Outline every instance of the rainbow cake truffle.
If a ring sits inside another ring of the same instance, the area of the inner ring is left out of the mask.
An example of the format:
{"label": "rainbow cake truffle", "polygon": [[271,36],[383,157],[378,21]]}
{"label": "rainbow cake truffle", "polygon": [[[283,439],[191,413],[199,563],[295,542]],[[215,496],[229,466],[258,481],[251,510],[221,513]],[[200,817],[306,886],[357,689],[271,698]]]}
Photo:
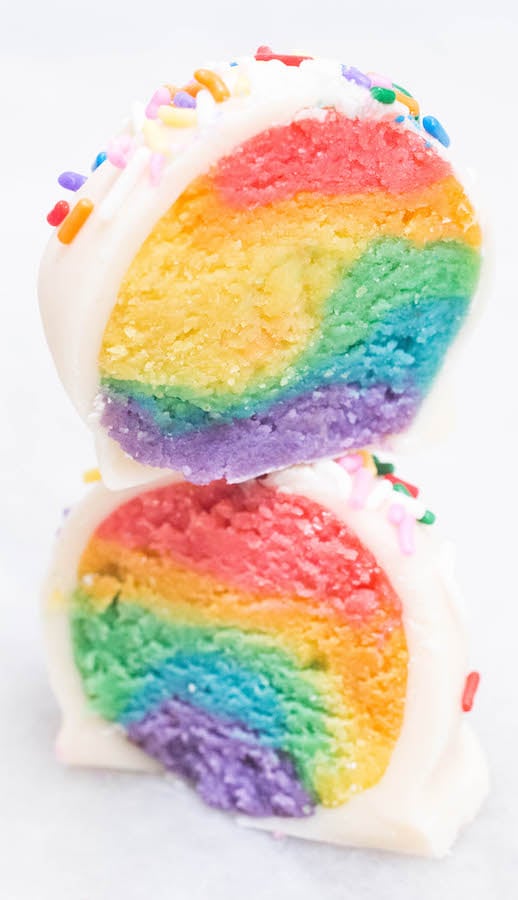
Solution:
{"label": "rainbow cake truffle", "polygon": [[473,208],[447,157],[448,136],[436,118],[420,115],[419,104],[406,90],[384,78],[327,60],[274,54],[262,47],[256,56],[197,70],[187,84],[161,86],[145,108],[136,106],[123,131],[97,157],[89,178],[70,171],[59,176],[62,186],[77,193],[74,208],[61,199],[48,217],[57,227],[42,261],[40,284],[41,307],[48,340],[65,386],[79,411],[95,432],[101,470],[108,487],[129,487],[157,477],[156,468],[178,473],[201,485],[222,478],[234,483],[291,465],[332,456],[350,448],[368,446],[408,431],[468,310],[476,288],[480,259],[480,231]]}
{"label": "rainbow cake truffle", "polygon": [[239,814],[245,823],[310,839],[431,855],[445,854],[463,824],[473,817],[487,791],[486,765],[464,715],[471,705],[479,676],[468,668],[464,629],[444,549],[434,534],[433,514],[422,505],[413,486],[402,481],[380,459],[364,452],[296,467],[239,484],[193,485],[171,474],[148,486],[113,493],[100,485],[65,519],[46,591],[46,625],[51,676],[64,716],[57,749],[63,762],[174,774],[186,780],[209,806]]}

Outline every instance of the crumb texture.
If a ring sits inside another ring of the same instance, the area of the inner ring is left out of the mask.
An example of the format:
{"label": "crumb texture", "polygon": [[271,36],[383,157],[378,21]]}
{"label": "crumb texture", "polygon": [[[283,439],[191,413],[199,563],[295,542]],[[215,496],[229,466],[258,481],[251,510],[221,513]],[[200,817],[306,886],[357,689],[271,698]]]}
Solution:
{"label": "crumb texture", "polygon": [[[471,205],[448,164],[417,135],[389,121],[352,120],[331,112],[322,120],[311,118],[265,131],[220,161],[212,171],[194,181],[155,226],[127,271],[105,331],[99,361],[104,426],[125,451],[142,462],[179,470],[200,483],[223,477],[232,480],[315,457],[303,411],[309,408],[323,434],[317,457],[363,443],[368,421],[373,442],[409,426],[466,314],[478,278],[480,233]],[[341,393],[343,414],[332,435],[333,403]],[[247,468],[245,445],[252,439],[258,462]],[[384,400],[371,418],[373,390]],[[210,446],[217,448],[212,462],[203,463]],[[347,404],[358,393],[358,411]]]}
{"label": "crumb texture", "polygon": [[89,702],[103,717],[124,727],[128,737],[174,772],[188,779],[209,804],[254,815],[307,816],[318,804],[335,807],[378,781],[385,770],[401,727],[406,686],[407,652],[399,599],[371,553],[346,526],[326,510],[304,497],[283,494],[257,481],[242,485],[214,484],[204,487],[181,483],[146,492],[115,510],[97,529],[83,552],[70,610],[74,654]]}

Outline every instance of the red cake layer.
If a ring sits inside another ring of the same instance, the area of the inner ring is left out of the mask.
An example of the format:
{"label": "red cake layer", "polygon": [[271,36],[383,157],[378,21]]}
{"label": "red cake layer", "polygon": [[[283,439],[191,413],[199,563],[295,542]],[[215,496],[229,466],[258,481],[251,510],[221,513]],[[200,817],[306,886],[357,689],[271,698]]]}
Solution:
{"label": "red cake layer", "polygon": [[228,204],[237,207],[252,207],[286,199],[302,192],[316,192],[324,195],[349,194],[377,191],[398,193],[416,190],[441,179],[451,173],[451,167],[434,150],[426,147],[421,136],[390,121],[380,121],[352,119],[330,111],[324,121],[310,118],[266,130],[243,144],[239,149],[220,161],[215,172],[215,186]]}
{"label": "red cake layer", "polygon": [[141,550],[173,559],[189,567],[256,594],[311,596],[340,608],[352,619],[363,619],[376,612],[380,604],[398,611],[399,603],[386,576],[371,553],[348,527],[330,512],[305,497],[279,492],[256,481],[243,485],[231,485],[221,482],[202,487],[184,483],[174,484],[144,493],[116,509],[98,528],[96,536],[104,540],[118,543],[131,550]]}

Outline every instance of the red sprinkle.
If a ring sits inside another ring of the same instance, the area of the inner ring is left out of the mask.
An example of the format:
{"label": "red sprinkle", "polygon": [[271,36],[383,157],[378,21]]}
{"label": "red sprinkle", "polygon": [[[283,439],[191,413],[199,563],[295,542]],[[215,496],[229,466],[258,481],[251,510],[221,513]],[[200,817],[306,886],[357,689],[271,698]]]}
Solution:
{"label": "red sprinkle", "polygon": [[265,61],[276,60],[280,61],[286,65],[296,67],[300,66],[301,62],[308,59],[313,59],[312,56],[275,54],[269,46],[260,46],[255,54],[255,59],[258,61]]}
{"label": "red sprinkle", "polygon": [[64,200],[60,200],[55,205],[51,211],[47,214],[47,222],[52,226],[59,226],[64,220],[70,211],[70,207],[68,202]]}
{"label": "red sprinkle", "polygon": [[480,674],[476,671],[472,671],[467,675],[462,698],[462,708],[464,712],[468,712],[472,709],[475,697],[480,681]]}
{"label": "red sprinkle", "polygon": [[407,482],[393,474],[388,473],[384,475],[385,479],[389,481],[393,484],[399,484],[403,486],[408,490],[412,497],[416,498],[419,494],[419,489],[415,486],[408,482]]}

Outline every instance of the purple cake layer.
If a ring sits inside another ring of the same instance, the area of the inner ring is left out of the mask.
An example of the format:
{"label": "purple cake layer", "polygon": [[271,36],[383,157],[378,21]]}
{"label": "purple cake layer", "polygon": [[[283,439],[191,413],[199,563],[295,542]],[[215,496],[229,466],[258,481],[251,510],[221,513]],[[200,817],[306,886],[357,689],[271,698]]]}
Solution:
{"label": "purple cake layer", "polygon": [[406,388],[404,393],[397,394],[384,384],[361,389],[345,384],[326,386],[311,393],[274,405],[262,414],[201,430],[171,436],[161,431],[150,415],[133,400],[106,399],[101,423],[126,452],[143,464],[180,471],[193,483],[202,484],[223,478],[230,482],[241,481],[285,466],[287,460],[294,464],[335,455],[349,448],[368,446],[391,434],[403,431],[410,423],[416,412],[420,398],[417,392]]}
{"label": "purple cake layer", "polygon": [[128,728],[129,738],[169,770],[193,782],[199,794],[207,804],[220,809],[244,813],[257,817],[274,815],[279,816],[302,817],[312,814],[315,804],[298,779],[291,761],[286,755],[259,744],[253,732],[239,724],[226,723],[176,698],[171,698],[137,722],[131,723]]}

